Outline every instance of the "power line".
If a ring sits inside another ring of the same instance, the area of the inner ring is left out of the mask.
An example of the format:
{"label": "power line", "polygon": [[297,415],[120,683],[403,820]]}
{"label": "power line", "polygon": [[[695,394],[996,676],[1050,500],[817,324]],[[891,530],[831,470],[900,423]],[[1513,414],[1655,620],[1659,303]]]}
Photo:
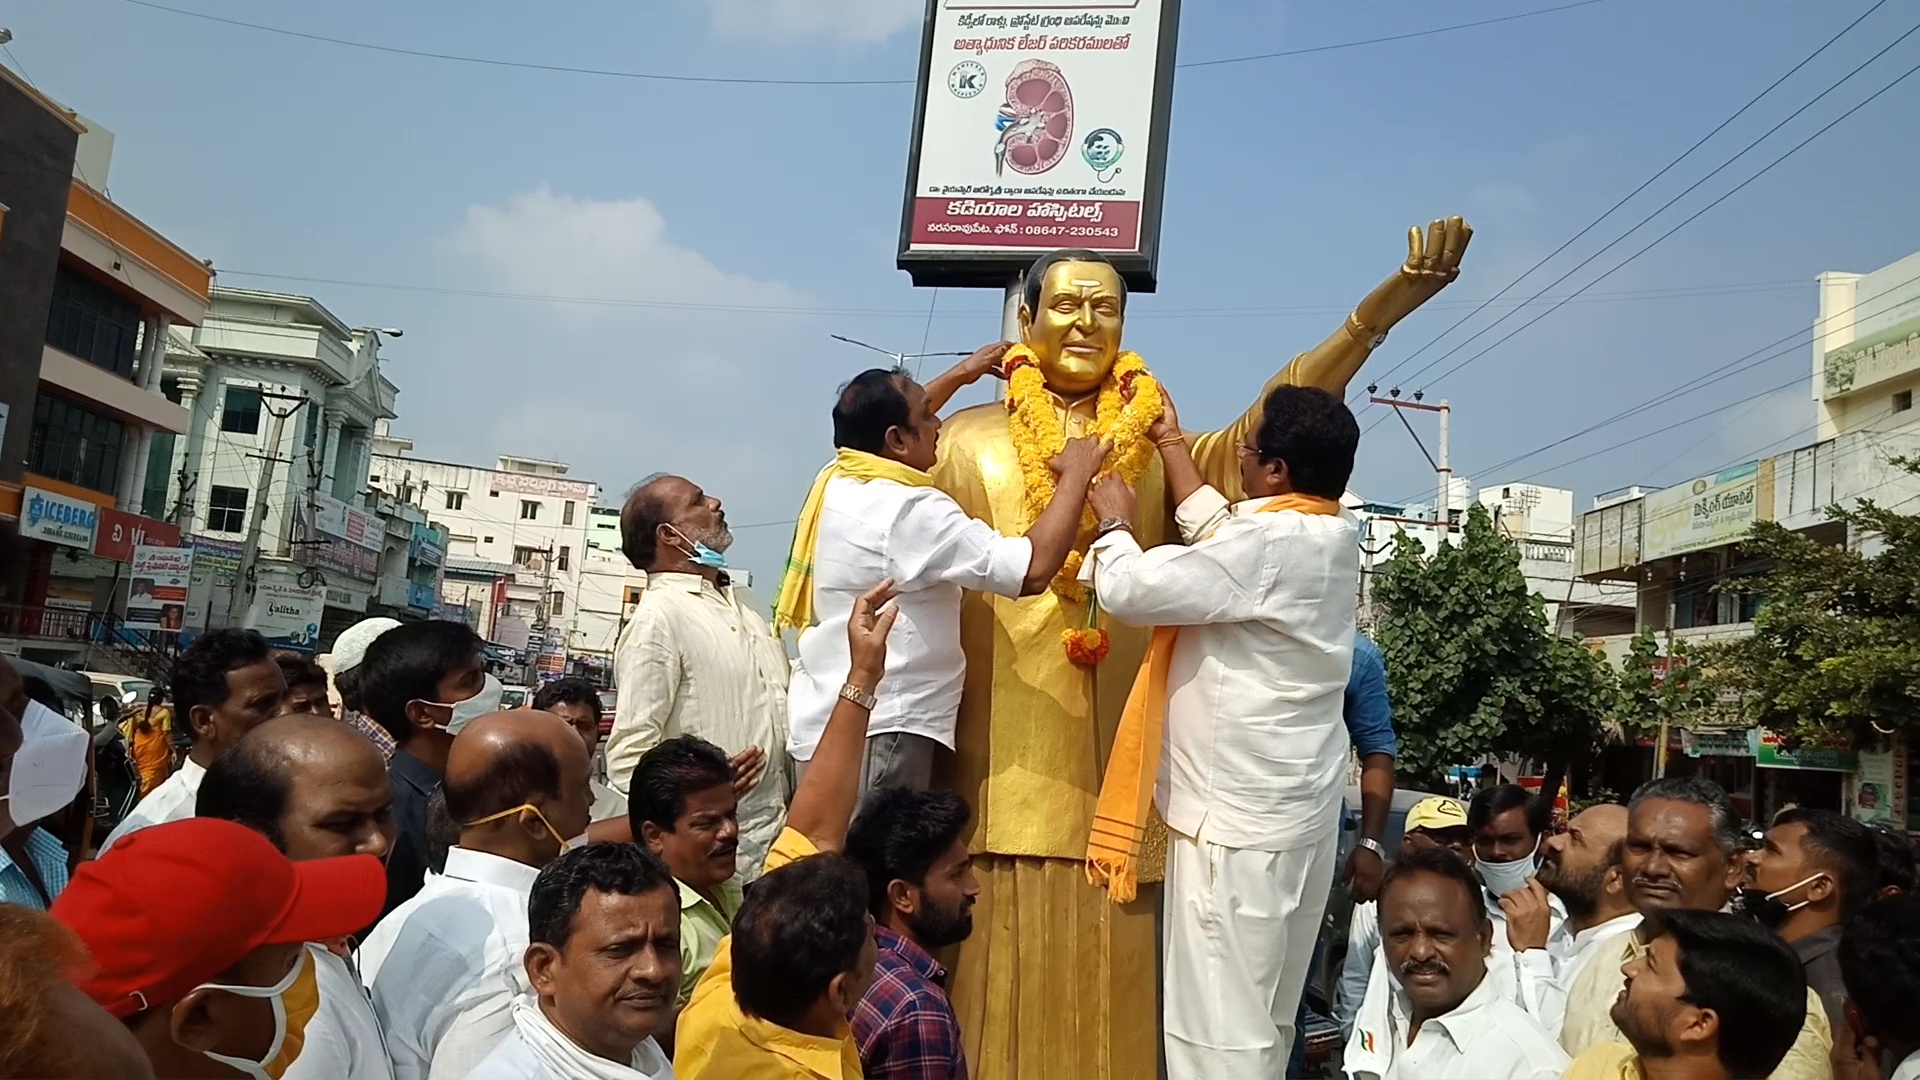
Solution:
{"label": "power line", "polygon": [[[121,0],[132,5],[186,17],[298,39],[401,56],[503,68],[600,77],[675,83],[773,86],[859,87],[916,85],[916,79],[788,79],[753,77],[703,76],[602,69],[465,55],[379,44],[305,32],[184,9],[146,0]],[[1202,68],[1286,58],[1421,38],[1557,13],[1599,4],[1605,0],[1579,0],[1553,7],[1392,35],[1272,52],[1175,64],[1177,68]]]}
{"label": "power line", "polygon": [[1751,98],[1737,110],[1589,223],[1573,236],[1542,258],[1456,322],[1383,373],[1378,381],[1390,379],[1392,374],[1424,353],[1598,226],[1628,202],[1666,174],[1800,70],[1885,4],[1886,0],[1879,1]]}
{"label": "power line", "polygon": [[[1812,133],[1756,172],[1687,217],[1571,294],[1576,296],[1614,274],[1761,177],[1855,113],[1920,70],[1917,64]],[[1905,39],[1920,30],[1919,22],[1900,36],[1710,172],[1658,208],[1625,233],[1585,259],[1546,287],[1551,289],[1612,248],[1755,147]],[[1436,383],[1464,368],[1561,308],[1568,301],[1564,299],[1429,381]],[[1415,372],[1406,381],[1412,381],[1506,320],[1519,309],[1515,309]]]}

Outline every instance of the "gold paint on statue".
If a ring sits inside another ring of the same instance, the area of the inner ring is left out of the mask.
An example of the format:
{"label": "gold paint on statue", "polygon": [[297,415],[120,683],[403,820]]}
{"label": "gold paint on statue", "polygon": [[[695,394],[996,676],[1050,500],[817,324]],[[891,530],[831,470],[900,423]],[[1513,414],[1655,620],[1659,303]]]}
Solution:
{"label": "gold paint on statue", "polygon": [[[1153,978],[1158,952],[1151,915],[1157,889],[1127,907],[1112,906],[1084,877],[1083,862],[1095,799],[1122,706],[1146,647],[1150,631],[1105,621],[1113,645],[1107,659],[1093,670],[1073,666],[1059,645],[1063,631],[1086,624],[1086,607],[1045,591],[1022,600],[968,593],[962,607],[962,640],[967,666],[950,786],[970,799],[976,814],[971,846],[981,857],[981,918],[954,962],[954,997],[970,1059],[981,1075],[1154,1076],[1157,1062],[1157,1013]],[[1295,357],[1261,387],[1247,411],[1222,430],[1187,436],[1204,477],[1230,499],[1242,498],[1235,447],[1257,423],[1266,394],[1278,384],[1313,385],[1341,394],[1383,334],[1454,279],[1472,231],[1457,217],[1410,231],[1408,260],[1319,345]],[[1053,265],[1041,283],[1039,311],[1021,305],[1021,332],[1059,401],[1070,437],[1084,434],[1092,421],[1095,397],[1121,348],[1124,302],[1116,273],[1103,262],[1067,261]],[[974,516],[1011,535],[1026,528],[1025,487],[1003,404],[964,409],[943,425],[934,482]],[[1144,548],[1177,538],[1157,454],[1139,481],[1134,534]],[[1142,883],[1161,880],[1165,836],[1155,828],[1143,861]]]}

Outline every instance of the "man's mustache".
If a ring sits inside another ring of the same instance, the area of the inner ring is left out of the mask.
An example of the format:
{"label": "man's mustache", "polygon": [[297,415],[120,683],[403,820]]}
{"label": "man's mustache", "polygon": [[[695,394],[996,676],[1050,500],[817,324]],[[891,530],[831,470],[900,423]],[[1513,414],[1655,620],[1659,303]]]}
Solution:
{"label": "man's mustache", "polygon": [[1437,960],[1431,961],[1408,961],[1401,964],[1398,972],[1403,976],[1432,974],[1443,975],[1450,974],[1450,969],[1445,962]]}

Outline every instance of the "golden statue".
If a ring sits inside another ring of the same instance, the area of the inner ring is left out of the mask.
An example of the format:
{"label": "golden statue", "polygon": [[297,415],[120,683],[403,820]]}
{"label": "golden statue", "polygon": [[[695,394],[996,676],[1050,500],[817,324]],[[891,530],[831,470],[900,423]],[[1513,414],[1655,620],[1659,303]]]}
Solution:
{"label": "golden statue", "polygon": [[[1062,642],[1089,623],[1087,599],[1064,574],[1049,591],[1017,600],[968,592],[961,616],[966,678],[949,786],[969,797],[977,814],[971,844],[982,889],[974,911],[974,931],[955,957],[952,994],[974,1076],[1154,1077],[1159,1055],[1157,887],[1120,906],[1088,881],[1084,862],[1093,810],[1117,721],[1150,635],[1147,630],[1109,623],[1106,658],[1090,668],[1071,661]],[[1043,463],[1060,449],[1016,444],[1116,430],[1120,377],[1140,361],[1120,351],[1126,290],[1115,270],[1093,252],[1065,251],[1043,256],[1029,273],[1019,319],[1021,341],[1045,379],[1044,416],[1031,416],[998,402],[966,409],[944,423],[934,481],[972,514],[1011,536],[1024,532],[1031,519],[1023,460]],[[1472,232],[1460,216],[1410,230],[1407,262],[1376,288],[1323,343],[1297,356],[1262,387],[1249,409],[1225,429],[1187,436],[1202,472],[1224,495],[1239,499],[1236,447],[1257,422],[1266,393],[1280,384],[1309,384],[1339,394],[1391,328],[1453,280]],[[1136,536],[1144,547],[1177,538],[1157,453],[1139,456]],[[1164,861],[1164,834],[1150,839],[1141,879],[1158,882]],[[1129,447],[1115,445],[1110,465],[1124,458]],[[1092,538],[1090,527],[1080,537],[1081,553]]]}

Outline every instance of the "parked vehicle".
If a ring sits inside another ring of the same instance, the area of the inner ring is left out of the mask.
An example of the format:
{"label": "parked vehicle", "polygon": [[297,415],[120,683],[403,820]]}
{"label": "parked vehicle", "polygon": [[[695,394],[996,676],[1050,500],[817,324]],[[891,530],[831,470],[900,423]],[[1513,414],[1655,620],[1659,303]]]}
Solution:
{"label": "parked vehicle", "polygon": [[534,690],[526,685],[511,684],[503,686],[503,693],[500,709],[505,710],[511,710],[530,706]]}
{"label": "parked vehicle", "polygon": [[[77,672],[92,685],[93,706],[90,712],[90,726],[97,726],[102,723],[117,723],[130,708],[145,704],[154,686],[151,680],[139,676],[93,671]],[[108,717],[101,705],[108,700],[114,701],[114,715]]]}

